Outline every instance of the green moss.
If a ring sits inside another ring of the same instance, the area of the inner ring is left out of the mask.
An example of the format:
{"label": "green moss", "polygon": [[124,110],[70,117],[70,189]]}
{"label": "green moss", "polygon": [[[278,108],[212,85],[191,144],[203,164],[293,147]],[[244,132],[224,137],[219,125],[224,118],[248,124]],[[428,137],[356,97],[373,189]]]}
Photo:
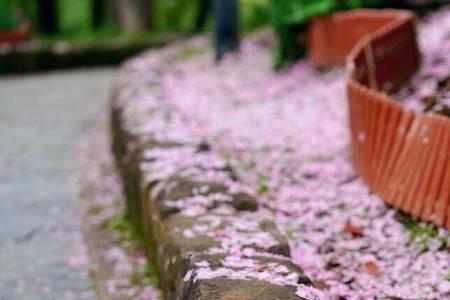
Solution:
{"label": "green moss", "polygon": [[157,271],[153,263],[152,263],[147,260],[144,270],[139,272],[136,270],[132,273],[129,279],[129,281],[130,285],[134,286],[149,285],[155,286],[159,286],[159,280]]}
{"label": "green moss", "polygon": [[269,192],[270,190],[267,184],[266,183],[267,178],[261,175],[258,178],[258,194],[263,195]]}
{"label": "green moss", "polygon": [[102,224],[106,227],[113,230],[119,234],[120,241],[130,241],[140,246],[142,245],[142,238],[135,227],[129,219],[125,213],[114,216],[114,217]]}
{"label": "green moss", "polygon": [[152,285],[159,286],[159,279],[157,270],[155,265],[149,261],[147,261],[144,272],[144,276],[148,279],[150,284]]}
{"label": "green moss", "polygon": [[133,286],[137,286],[141,284],[140,276],[138,272],[136,272],[136,271],[132,273],[129,280],[130,281],[130,285]]}
{"label": "green moss", "polygon": [[89,213],[93,215],[99,215],[103,210],[104,209],[100,206],[94,206],[89,209]]}
{"label": "green moss", "polygon": [[413,219],[407,215],[401,212],[397,212],[395,216],[396,220],[403,224],[408,232],[412,240],[416,242],[420,247],[422,252],[425,252],[429,250],[429,246],[432,241],[439,244],[438,250],[448,249],[449,245],[449,241],[445,238],[439,235],[439,228],[433,224],[429,224],[417,221]]}
{"label": "green moss", "polygon": [[[139,233],[137,229],[129,219],[125,213],[117,215],[109,220],[103,224],[103,226],[112,230],[119,234],[119,242],[131,242],[135,245],[136,249],[141,249],[143,246],[143,238]],[[156,286],[159,286],[159,279],[157,270],[154,263],[147,258],[145,266],[142,274],[136,270],[132,273],[129,279],[131,285],[136,286],[144,284],[148,284]]]}

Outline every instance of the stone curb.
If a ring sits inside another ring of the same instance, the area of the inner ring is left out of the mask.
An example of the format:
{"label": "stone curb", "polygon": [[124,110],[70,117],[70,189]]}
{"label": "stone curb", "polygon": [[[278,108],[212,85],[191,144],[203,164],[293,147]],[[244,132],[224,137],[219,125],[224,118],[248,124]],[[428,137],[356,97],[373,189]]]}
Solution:
{"label": "stone curb", "polygon": [[[182,53],[199,51],[207,44],[203,41],[193,40],[156,52],[152,51],[128,62],[120,69],[114,91],[111,114],[112,146],[118,168],[122,176],[127,202],[127,211],[131,219],[143,236],[147,253],[157,264],[160,276],[161,287],[166,299],[224,299],[248,300],[303,299],[296,292],[299,284],[307,290],[312,284],[299,267],[292,263],[287,239],[278,230],[275,223],[258,210],[255,197],[245,191],[233,191],[231,187],[236,180],[233,170],[204,142],[187,132],[169,131],[173,124],[182,121],[165,101],[160,80],[165,69],[182,57]],[[169,161],[177,157],[179,161]],[[187,47],[193,48],[184,52]]]}

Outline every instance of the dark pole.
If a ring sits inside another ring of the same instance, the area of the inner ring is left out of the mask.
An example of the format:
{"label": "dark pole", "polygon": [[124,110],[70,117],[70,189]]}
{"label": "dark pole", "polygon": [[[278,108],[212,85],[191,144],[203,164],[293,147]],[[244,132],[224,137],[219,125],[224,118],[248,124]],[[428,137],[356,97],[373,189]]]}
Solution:
{"label": "dark pole", "polygon": [[232,51],[237,49],[239,45],[239,23],[238,0],[215,0],[215,9],[214,7],[215,15],[215,34],[214,39],[216,51],[216,60],[219,62],[223,57],[225,53]]}
{"label": "dark pole", "polygon": [[58,32],[57,4],[55,0],[39,0],[38,6],[39,20],[39,25],[40,31],[44,33],[51,34]]}

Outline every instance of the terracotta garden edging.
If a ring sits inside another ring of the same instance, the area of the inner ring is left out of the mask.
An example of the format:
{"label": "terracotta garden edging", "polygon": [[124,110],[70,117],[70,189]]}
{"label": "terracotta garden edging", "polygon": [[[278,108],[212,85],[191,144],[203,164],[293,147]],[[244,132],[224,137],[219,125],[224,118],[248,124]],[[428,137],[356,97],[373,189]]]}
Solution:
{"label": "terracotta garden edging", "polygon": [[415,113],[404,108],[401,103],[390,98],[387,93],[394,90],[419,67],[420,57],[416,37],[414,15],[408,11],[390,10],[357,10],[350,12],[337,13],[331,17],[319,19],[313,22],[311,33],[311,59],[319,65],[342,63],[347,59],[347,84],[349,107],[349,119],[353,152],[353,160],[356,171],[365,180],[369,186],[389,204],[413,216],[440,226],[450,227],[450,119],[439,115],[430,113]]}
{"label": "terracotta garden edging", "polygon": [[[175,134],[169,130],[181,120],[165,101],[161,78],[166,68],[170,68],[174,61],[183,56],[183,47],[198,47],[198,40],[181,45],[176,45],[157,52],[150,52],[128,62],[120,69],[115,87],[112,106],[112,122],[113,150],[118,168],[124,183],[128,214],[143,238],[147,254],[157,265],[161,287],[165,299],[202,300],[224,299],[258,300],[302,300],[304,293],[313,293],[312,283],[290,259],[290,251],[287,239],[278,230],[275,223],[258,210],[255,198],[244,191],[231,191],[227,181],[234,176],[231,166],[220,165],[221,158],[202,141],[191,136],[187,128],[177,127]],[[170,170],[161,168],[168,157],[180,156],[180,161],[172,164]],[[224,180],[205,180],[203,174],[215,174]],[[207,203],[198,206],[198,201]],[[207,45],[204,41],[199,48]],[[210,163],[219,161],[219,165]]]}

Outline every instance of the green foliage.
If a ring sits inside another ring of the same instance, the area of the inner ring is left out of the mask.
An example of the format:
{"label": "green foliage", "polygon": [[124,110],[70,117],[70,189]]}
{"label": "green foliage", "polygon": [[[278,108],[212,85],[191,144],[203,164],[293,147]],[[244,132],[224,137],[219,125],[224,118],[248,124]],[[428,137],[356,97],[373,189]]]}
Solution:
{"label": "green foliage", "polygon": [[13,13],[13,9],[12,2],[7,0],[0,0],[0,29],[6,29],[4,30],[15,28],[19,25],[17,20],[15,18]]}
{"label": "green foliage", "polygon": [[347,10],[365,6],[373,7],[377,5],[382,1],[378,0],[274,0],[274,22],[283,25],[293,25],[304,24],[310,19],[317,16],[326,15],[335,11],[342,10]]}
{"label": "green foliage", "polygon": [[[111,19],[107,20],[105,26],[98,31],[94,31],[91,24],[92,15],[91,6],[91,0],[57,0],[59,30],[58,34],[50,37],[43,37],[44,39],[77,41],[78,40],[82,41],[96,39],[104,39],[104,37],[116,37],[124,35],[120,30],[118,25]],[[184,33],[191,32],[193,28],[196,15],[201,1],[193,0],[188,1],[184,0],[158,0],[153,2],[153,24],[149,31],[152,35],[159,35],[167,33],[180,32]],[[271,0],[240,0],[240,15],[241,29],[245,32],[250,32],[257,28],[269,24],[270,20],[270,12]],[[34,29],[38,23],[37,5],[38,1],[22,0],[0,0],[0,28],[5,28],[14,27],[15,23],[11,22],[14,11],[18,10],[25,15],[27,19],[31,21]],[[212,28],[213,13],[211,10],[209,18],[208,29]]]}
{"label": "green foliage", "polygon": [[90,12],[91,4],[91,0],[59,0],[58,3],[59,24],[61,33],[66,36],[70,36],[85,35],[91,31],[91,10]]}
{"label": "green foliage", "polygon": [[258,28],[268,25],[270,22],[270,0],[247,0],[245,1],[241,1],[240,5],[241,27],[244,32],[250,32]]}
{"label": "green foliage", "polygon": [[[193,22],[197,12],[199,3],[201,1],[171,0],[165,0],[163,1],[155,1],[154,8],[155,13],[154,15],[155,29],[159,31],[178,31],[187,32],[192,30]],[[249,32],[266,25],[270,23],[270,0],[242,0],[240,3],[240,21],[241,29],[245,32]],[[209,17],[212,21],[212,10]],[[213,24],[209,24],[210,28]]]}
{"label": "green foliage", "polygon": [[384,0],[272,0],[272,25],[279,39],[279,46],[275,58],[275,67],[280,68],[289,62],[294,61],[303,56],[305,52],[304,46],[298,44],[298,37],[299,33],[305,30],[310,19],[316,17],[330,14],[335,11],[346,10],[362,7],[373,7],[381,4]]}
{"label": "green foliage", "polygon": [[155,1],[154,6],[154,29],[160,31],[181,31],[185,32],[191,30],[193,22],[196,12],[199,1],[173,0],[165,0],[161,1]]}

